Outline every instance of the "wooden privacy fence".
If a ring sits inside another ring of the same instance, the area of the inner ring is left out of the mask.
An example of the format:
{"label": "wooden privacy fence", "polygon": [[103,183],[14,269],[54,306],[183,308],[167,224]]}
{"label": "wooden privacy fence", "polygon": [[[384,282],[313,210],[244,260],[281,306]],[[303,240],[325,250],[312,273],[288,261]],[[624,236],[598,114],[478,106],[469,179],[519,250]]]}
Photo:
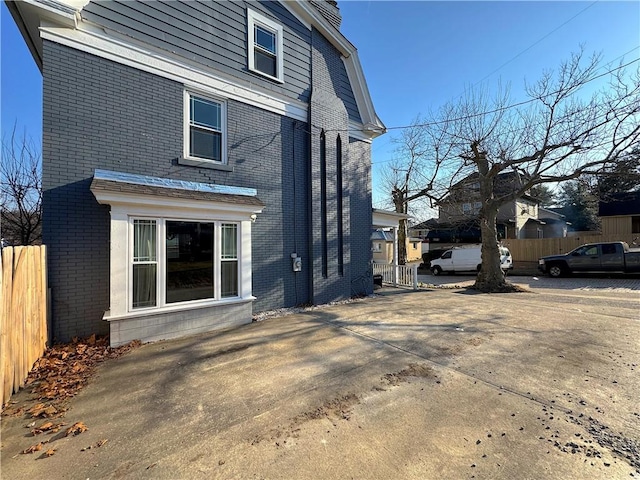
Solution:
{"label": "wooden privacy fence", "polygon": [[0,373],[2,380],[0,395],[0,405],[4,405],[13,393],[23,386],[28,374],[36,360],[42,355],[45,350],[48,336],[47,329],[47,291],[46,268],[46,246],[26,246],[24,247],[5,247],[2,251],[0,286]]}
{"label": "wooden privacy fence", "polygon": [[583,244],[614,241],[621,241],[626,242],[631,245],[634,240],[640,234],[615,234],[605,235],[602,234],[598,235],[582,235],[574,237],[532,239],[506,239],[501,242],[503,246],[508,247],[511,252],[514,262],[537,262],[540,257],[566,253]]}

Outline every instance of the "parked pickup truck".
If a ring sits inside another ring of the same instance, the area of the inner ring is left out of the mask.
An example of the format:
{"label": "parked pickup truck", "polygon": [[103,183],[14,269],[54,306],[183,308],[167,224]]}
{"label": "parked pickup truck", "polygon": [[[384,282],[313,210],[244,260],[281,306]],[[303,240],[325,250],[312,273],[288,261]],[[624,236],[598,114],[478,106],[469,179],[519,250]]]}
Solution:
{"label": "parked pickup truck", "polygon": [[538,269],[552,277],[558,277],[574,273],[640,273],[640,249],[630,249],[626,242],[609,242],[602,243],[585,244],[565,254],[542,257],[538,261]]}

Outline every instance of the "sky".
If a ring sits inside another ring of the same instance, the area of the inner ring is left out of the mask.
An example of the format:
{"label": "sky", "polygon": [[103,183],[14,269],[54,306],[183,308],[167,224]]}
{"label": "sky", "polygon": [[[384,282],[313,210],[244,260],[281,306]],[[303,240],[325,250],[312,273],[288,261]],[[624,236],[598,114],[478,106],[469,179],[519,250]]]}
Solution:
{"label": "sky", "polygon": [[[410,124],[416,117],[457,98],[469,87],[482,87],[492,92],[500,83],[510,86],[512,101],[527,100],[523,90],[524,81],[535,82],[545,70],[556,68],[582,45],[587,53],[602,54],[603,72],[608,62],[630,61],[640,58],[640,5],[639,1],[501,1],[408,1],[343,0],[338,3],[343,18],[341,32],[357,47],[372,99],[378,115],[389,129],[388,133],[376,139],[372,148],[374,208],[389,208],[385,201],[387,195],[381,190],[380,174],[395,154],[394,140],[400,133],[399,127]],[[39,143],[42,135],[42,81],[40,73],[3,2],[1,8],[0,127],[4,136],[16,125],[19,132],[25,132]]]}

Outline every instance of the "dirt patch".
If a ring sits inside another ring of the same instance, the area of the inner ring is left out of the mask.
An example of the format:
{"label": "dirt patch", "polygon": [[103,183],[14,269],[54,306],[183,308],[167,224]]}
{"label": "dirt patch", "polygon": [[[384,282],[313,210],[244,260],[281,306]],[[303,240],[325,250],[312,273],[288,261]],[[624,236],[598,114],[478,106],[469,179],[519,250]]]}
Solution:
{"label": "dirt patch", "polygon": [[617,456],[625,460],[640,473],[640,442],[623,436],[612,431],[608,427],[592,417],[580,417],[568,416],[571,422],[585,427],[589,433],[601,447],[608,448]]}
{"label": "dirt patch", "polygon": [[327,402],[321,406],[310,412],[306,412],[294,418],[294,424],[298,425],[310,420],[314,420],[324,418],[329,418],[349,420],[351,414],[351,410],[353,406],[359,403],[359,398],[354,394],[350,393]]}
{"label": "dirt patch", "polygon": [[531,290],[520,285],[515,284],[507,282],[498,287],[494,287],[490,290],[485,289],[487,288],[477,287],[475,284],[469,287],[468,286],[468,290],[474,293],[532,293]]}
{"label": "dirt patch", "polygon": [[386,374],[381,378],[389,385],[395,386],[407,381],[409,377],[424,378],[437,378],[436,374],[432,367],[422,364],[410,364],[407,368],[395,373]]}
{"label": "dirt patch", "polygon": [[251,440],[251,445],[256,445],[266,440],[274,441],[276,446],[281,446],[287,443],[287,438],[298,438],[301,425],[309,421],[327,419],[332,421],[333,425],[337,427],[336,421],[345,420],[350,420],[353,406],[359,404],[360,400],[358,396],[352,393],[347,394],[328,401],[312,410],[295,416],[287,426],[279,426],[268,433],[264,435],[258,435]]}

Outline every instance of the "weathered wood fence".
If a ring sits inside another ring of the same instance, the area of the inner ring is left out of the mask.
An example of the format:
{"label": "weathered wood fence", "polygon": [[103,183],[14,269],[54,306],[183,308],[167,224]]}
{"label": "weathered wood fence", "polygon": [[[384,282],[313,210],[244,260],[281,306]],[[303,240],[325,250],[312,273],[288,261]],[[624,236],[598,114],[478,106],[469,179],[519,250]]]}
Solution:
{"label": "weathered wood fence", "polygon": [[617,241],[624,241],[631,245],[635,238],[639,237],[639,234],[614,234],[608,235],[600,234],[598,235],[581,235],[573,237],[532,239],[506,239],[501,242],[504,246],[508,247],[511,252],[514,262],[536,262],[540,257],[566,253],[583,244],[590,243]]}
{"label": "weathered wood fence", "polygon": [[0,394],[0,405],[4,405],[13,393],[23,386],[28,374],[36,360],[43,354],[48,339],[47,322],[47,301],[46,246],[25,246],[23,247],[5,247],[2,251],[0,286],[0,374],[2,378]]}

